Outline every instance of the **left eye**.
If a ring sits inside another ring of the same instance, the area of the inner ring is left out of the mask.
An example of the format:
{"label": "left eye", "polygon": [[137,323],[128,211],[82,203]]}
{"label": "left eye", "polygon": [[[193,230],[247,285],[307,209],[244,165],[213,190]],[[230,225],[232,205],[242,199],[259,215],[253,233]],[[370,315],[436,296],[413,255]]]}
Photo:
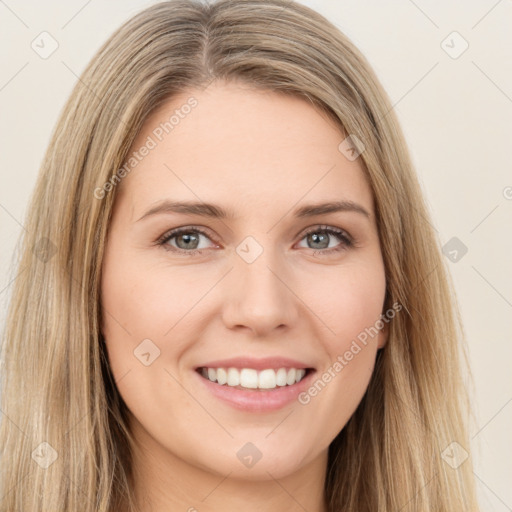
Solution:
{"label": "left eye", "polygon": [[[332,252],[344,250],[352,246],[354,242],[345,231],[337,228],[326,226],[312,228],[303,235],[301,241],[306,239],[308,244],[316,244],[316,247],[308,247],[311,249],[315,249],[321,254],[328,254]],[[179,228],[166,233],[157,242],[158,245],[163,246],[167,250],[185,254],[192,255],[197,253],[201,254],[203,249],[209,247],[199,247],[201,237],[211,240],[209,235],[205,232],[198,228]],[[342,242],[336,246],[330,246],[330,241],[333,237]]]}
{"label": "left eye", "polygon": [[[325,226],[320,227],[316,227],[306,232],[303,238],[306,238],[308,242],[319,245],[321,247],[311,247],[315,249],[328,249],[319,251],[322,254],[328,254],[332,252],[343,250],[353,246],[353,241],[347,233],[341,229]],[[329,237],[335,237],[343,243],[333,247],[329,247]]]}

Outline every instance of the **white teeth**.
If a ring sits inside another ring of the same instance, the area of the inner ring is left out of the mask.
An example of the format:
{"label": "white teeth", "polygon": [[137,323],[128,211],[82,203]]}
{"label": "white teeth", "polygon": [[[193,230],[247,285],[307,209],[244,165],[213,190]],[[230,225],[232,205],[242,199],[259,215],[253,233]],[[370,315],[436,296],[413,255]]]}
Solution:
{"label": "white teeth", "polygon": [[[233,368],[229,368],[227,371],[227,384],[234,387],[240,385],[240,375],[238,371]],[[218,370],[218,371],[222,372],[222,368]]]}
{"label": "white teeth", "polygon": [[287,383],[287,371],[285,368],[281,368],[277,371],[276,376],[276,382],[277,386],[285,386]]}
{"label": "white teeth", "polygon": [[[258,388],[258,372],[253,369],[247,369],[245,368],[240,371],[239,376],[240,374],[239,381],[241,386],[247,388],[253,389]],[[238,373],[238,370],[234,368],[229,369]]]}
{"label": "white teeth", "polygon": [[203,376],[213,382],[217,382],[222,385],[227,383],[227,386],[235,387],[240,386],[251,389],[272,389],[288,385],[292,385],[301,381],[307,371],[305,369],[285,368],[279,368],[277,371],[273,369],[266,369],[258,372],[256,369],[245,368],[241,370],[232,367],[227,369],[223,368],[202,368],[201,372]]}
{"label": "white teeth", "polygon": [[260,372],[258,376],[258,387],[264,389],[271,389],[276,387],[276,380],[277,380],[275,371],[271,369],[267,369]]}
{"label": "white teeth", "polygon": [[219,368],[215,375],[215,370],[213,370],[213,381],[215,381],[215,377],[216,377],[219,384],[225,384],[227,381],[227,373],[223,368]]}

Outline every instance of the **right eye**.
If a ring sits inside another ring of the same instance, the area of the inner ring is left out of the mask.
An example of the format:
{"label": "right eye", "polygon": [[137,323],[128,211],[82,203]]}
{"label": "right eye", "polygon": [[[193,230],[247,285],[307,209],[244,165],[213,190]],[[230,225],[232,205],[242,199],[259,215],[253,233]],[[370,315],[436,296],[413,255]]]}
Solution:
{"label": "right eye", "polygon": [[[206,232],[196,227],[186,227],[182,228],[177,228],[167,232],[163,236],[158,239],[157,244],[167,250],[172,251],[186,255],[202,254],[202,249],[208,248],[206,247],[197,248],[200,243],[200,238],[203,237],[210,239]],[[174,244],[170,243],[173,240]]]}

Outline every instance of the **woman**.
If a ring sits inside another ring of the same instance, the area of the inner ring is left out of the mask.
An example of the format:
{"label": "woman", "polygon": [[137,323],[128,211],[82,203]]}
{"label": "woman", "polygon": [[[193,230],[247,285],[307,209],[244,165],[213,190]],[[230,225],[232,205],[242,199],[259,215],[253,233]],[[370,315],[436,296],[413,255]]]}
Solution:
{"label": "woman", "polygon": [[399,125],[387,97],[366,60],[341,32],[313,10],[287,0],[221,0],[208,6],[192,0],[177,0],[153,5],[124,24],[98,52],[79,80],[55,129],[32,200],[20,264],[26,271],[16,280],[2,349],[2,511],[248,510],[371,511],[432,511],[477,510],[467,431],[468,400],[462,383],[466,361],[458,359],[462,334],[445,267]]}

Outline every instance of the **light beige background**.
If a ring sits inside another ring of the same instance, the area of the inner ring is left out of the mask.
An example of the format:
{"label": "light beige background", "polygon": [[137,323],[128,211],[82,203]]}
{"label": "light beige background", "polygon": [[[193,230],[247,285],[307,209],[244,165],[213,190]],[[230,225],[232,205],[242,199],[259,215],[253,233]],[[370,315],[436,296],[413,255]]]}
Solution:
{"label": "light beige background", "polygon": [[[512,381],[511,377],[512,259],[512,0],[437,2],[402,0],[383,2],[376,0],[300,0],[326,16],[345,32],[367,57],[390,96],[403,127],[442,246],[455,236],[469,249],[456,263],[446,260],[453,275],[468,336],[471,361],[477,387],[473,401],[479,423],[471,432],[478,489],[483,511],[512,511]],[[16,270],[10,265],[18,235],[22,232],[25,212],[38,169],[58,114],[82,70],[101,44],[123,21],[153,2],[138,0],[73,0],[66,2],[0,0],[0,177],[0,318],[2,329],[12,281],[16,278]],[[44,30],[50,33],[59,45],[54,54],[43,60],[30,46]],[[459,57],[453,58],[466,44],[470,45]]]}

